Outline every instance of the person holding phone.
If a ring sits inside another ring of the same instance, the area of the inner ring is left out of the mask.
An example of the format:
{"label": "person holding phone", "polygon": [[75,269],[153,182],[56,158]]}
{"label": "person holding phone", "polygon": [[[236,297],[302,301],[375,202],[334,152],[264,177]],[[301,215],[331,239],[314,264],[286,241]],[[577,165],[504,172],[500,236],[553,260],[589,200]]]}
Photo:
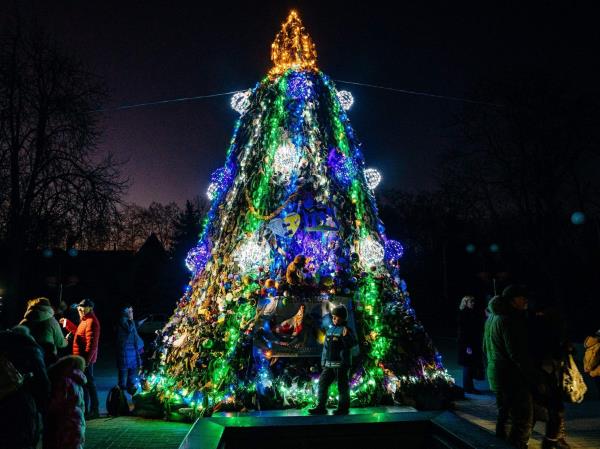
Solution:
{"label": "person holding phone", "polygon": [[87,383],[84,390],[86,411],[86,419],[94,419],[99,417],[99,403],[96,386],[94,378],[94,366],[97,360],[98,352],[98,346],[100,335],[100,325],[99,321],[94,313],[94,304],[92,300],[88,299],[84,299],[77,304],[77,309],[80,318],[80,322],[77,326],[72,322],[65,318],[61,318],[60,323],[69,332],[74,334],[73,347],[73,355],[82,356],[86,364],[84,372],[87,379]]}

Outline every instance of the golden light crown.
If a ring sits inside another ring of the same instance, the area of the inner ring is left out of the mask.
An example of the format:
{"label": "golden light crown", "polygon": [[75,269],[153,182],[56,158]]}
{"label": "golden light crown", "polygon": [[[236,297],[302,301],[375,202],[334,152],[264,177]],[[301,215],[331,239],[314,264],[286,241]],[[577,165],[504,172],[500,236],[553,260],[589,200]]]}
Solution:
{"label": "golden light crown", "polygon": [[271,48],[271,56],[274,66],[269,73],[270,76],[280,75],[290,68],[295,69],[316,70],[316,64],[317,54],[315,45],[302,24],[301,20],[296,11],[292,10],[289,14],[287,20],[283,23],[280,31],[276,36]]}

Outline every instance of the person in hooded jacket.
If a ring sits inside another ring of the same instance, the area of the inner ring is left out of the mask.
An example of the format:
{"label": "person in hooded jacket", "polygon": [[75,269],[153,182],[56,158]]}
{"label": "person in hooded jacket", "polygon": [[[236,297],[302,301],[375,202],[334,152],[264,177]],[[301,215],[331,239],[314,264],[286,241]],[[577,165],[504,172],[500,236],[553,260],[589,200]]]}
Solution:
{"label": "person in hooded jacket", "polygon": [[86,382],[86,378],[83,372],[85,368],[85,360],[79,356],[65,356],[48,368],[48,374],[51,381],[52,389],[48,409],[48,416],[44,433],[44,449],[83,449],[85,441],[85,433],[86,425],[84,415],[85,408],[84,393],[84,386]]}
{"label": "person in hooded jacket", "polygon": [[135,322],[133,316],[133,309],[131,305],[127,304],[122,308],[122,311],[117,330],[117,354],[118,384],[122,391],[128,391],[131,395],[137,390],[137,374],[142,365],[141,360],[141,354],[143,350],[144,344],[137,331],[137,327],[143,320],[138,323]]}
{"label": "person in hooded jacket", "polygon": [[48,298],[40,297],[28,301],[27,308],[24,317],[19,324],[28,328],[32,336],[44,351],[45,362],[47,366],[56,361],[58,350],[66,347],[67,343],[59,323],[54,316],[54,311]]}
{"label": "person in hooded jacket", "polygon": [[0,443],[12,449],[29,448],[35,448],[40,440],[43,418],[46,410],[50,388],[50,384],[47,376],[42,349],[29,334],[28,328],[21,326],[17,326],[12,329],[0,332],[0,354],[12,363],[15,369],[25,378],[22,385],[19,389],[0,401]]}
{"label": "person in hooded jacket", "polygon": [[[540,388],[539,376],[531,361],[529,353],[528,331],[526,313],[528,302],[524,287],[511,285],[506,288],[501,296],[497,296],[490,300],[489,307],[490,314],[485,324],[483,346],[487,362],[487,375],[490,387],[495,392],[498,411],[496,434],[499,438],[505,439],[516,448],[523,449],[527,448],[532,429],[533,417],[533,403],[532,390]],[[509,432],[506,428],[509,416],[512,424]]]}
{"label": "person in hooded jacket", "polygon": [[347,322],[348,312],[345,306],[339,305],[332,310],[332,324],[327,330],[322,352],[321,363],[323,370],[319,378],[318,399],[315,407],[308,410],[311,415],[328,414],[326,407],[329,387],[337,379],[339,398],[338,408],[334,411],[334,415],[345,415],[349,414],[350,402],[348,372],[352,364],[352,351],[357,343],[356,337]]}
{"label": "person in hooded jacket", "polygon": [[598,392],[600,393],[600,328],[595,334],[587,337],[584,342],[584,347],[585,351],[584,356],[584,371],[593,379],[596,384]]}

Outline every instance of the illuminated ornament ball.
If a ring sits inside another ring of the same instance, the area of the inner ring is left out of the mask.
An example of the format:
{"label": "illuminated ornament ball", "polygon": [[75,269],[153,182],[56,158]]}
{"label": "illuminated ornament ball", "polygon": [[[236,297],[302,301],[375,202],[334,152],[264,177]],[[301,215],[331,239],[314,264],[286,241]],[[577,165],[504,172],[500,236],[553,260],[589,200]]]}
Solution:
{"label": "illuminated ornament ball", "polygon": [[365,179],[370,190],[374,190],[380,183],[382,179],[382,177],[380,173],[377,169],[372,168],[368,168],[364,170]]}
{"label": "illuminated ornament ball", "polygon": [[379,265],[383,261],[385,252],[383,246],[372,237],[369,236],[362,239],[359,244],[359,248],[358,252],[359,258],[363,267],[368,268]]}
{"label": "illuminated ornament ball", "polygon": [[210,256],[210,252],[208,250],[206,246],[203,245],[198,247],[192,248],[188,253],[185,260],[186,267],[192,272],[196,272],[203,269],[207,262]]}
{"label": "illuminated ornament ball", "polygon": [[353,96],[352,95],[349,91],[341,90],[342,91],[337,91],[337,96],[340,103],[342,107],[345,111],[349,110],[352,106],[354,102]]}
{"label": "illuminated ornament ball", "polygon": [[242,92],[238,92],[233,95],[231,99],[231,106],[234,110],[240,114],[245,113],[248,109],[250,105],[250,101],[249,98],[251,93],[250,89]]}
{"label": "illuminated ornament ball", "polygon": [[219,188],[219,187],[218,183],[214,182],[211,182],[208,187],[206,192],[209,199],[210,200],[212,201],[215,197]]}
{"label": "illuminated ornament ball", "polygon": [[252,237],[237,248],[233,256],[239,266],[242,273],[247,273],[260,266],[268,265],[270,257],[270,246],[265,242],[258,242],[257,237]]}
{"label": "illuminated ornament ball", "polygon": [[385,259],[388,261],[396,261],[400,259],[403,255],[404,249],[401,243],[395,240],[390,239],[385,242]]}
{"label": "illuminated ornament ball", "polygon": [[273,167],[274,171],[281,174],[285,177],[289,176],[294,169],[297,163],[298,157],[296,149],[294,145],[290,143],[285,143],[278,148],[274,156]]}

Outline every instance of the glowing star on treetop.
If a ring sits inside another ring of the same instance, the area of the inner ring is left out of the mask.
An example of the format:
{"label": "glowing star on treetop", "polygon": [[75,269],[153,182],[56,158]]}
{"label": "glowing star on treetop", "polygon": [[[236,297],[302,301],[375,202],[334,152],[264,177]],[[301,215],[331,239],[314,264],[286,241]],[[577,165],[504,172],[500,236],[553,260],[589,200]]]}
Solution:
{"label": "glowing star on treetop", "polygon": [[283,24],[281,30],[277,35],[272,45],[271,54],[271,59],[275,66],[270,70],[269,75],[272,76],[280,75],[290,68],[297,70],[317,70],[316,64],[317,54],[315,45],[303,26],[300,18],[296,11],[292,10]]}

